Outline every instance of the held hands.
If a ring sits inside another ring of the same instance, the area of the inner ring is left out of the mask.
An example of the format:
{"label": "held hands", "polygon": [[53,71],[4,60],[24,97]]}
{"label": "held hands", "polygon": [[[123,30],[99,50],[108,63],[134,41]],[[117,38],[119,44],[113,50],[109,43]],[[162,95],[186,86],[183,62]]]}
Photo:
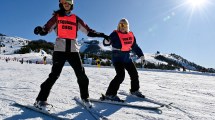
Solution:
{"label": "held hands", "polygon": [[110,41],[111,37],[110,39],[110,36],[103,34],[105,33],[100,33],[101,37],[103,37],[105,40]]}
{"label": "held hands", "polygon": [[103,38],[107,40],[109,43],[111,41],[111,37],[106,35],[103,37]]}

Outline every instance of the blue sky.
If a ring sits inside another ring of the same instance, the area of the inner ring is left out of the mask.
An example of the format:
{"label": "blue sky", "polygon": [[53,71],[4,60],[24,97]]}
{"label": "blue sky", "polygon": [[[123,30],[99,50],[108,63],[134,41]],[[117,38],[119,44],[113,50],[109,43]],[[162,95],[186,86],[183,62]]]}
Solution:
{"label": "blue sky", "polygon": [[[195,2],[189,2],[190,0],[74,0],[74,8],[73,12],[81,18],[93,29],[99,32],[103,32],[109,34],[116,28],[118,21],[122,18],[127,18],[130,23],[130,28],[133,32],[137,40],[137,42],[142,49],[144,53],[154,53],[159,50],[162,53],[174,53],[179,55],[190,61],[194,62],[199,65],[211,68],[215,68],[215,27],[215,0],[193,0]],[[53,42],[55,41],[55,36],[54,32],[44,37],[33,35],[33,29],[40,24],[42,26],[51,18],[53,11],[58,9],[58,0],[0,0],[1,5],[0,9],[1,13],[0,32],[9,36],[17,36],[33,40],[42,39]],[[86,38],[88,37],[79,31],[78,39]],[[204,1],[198,5],[198,1]]]}

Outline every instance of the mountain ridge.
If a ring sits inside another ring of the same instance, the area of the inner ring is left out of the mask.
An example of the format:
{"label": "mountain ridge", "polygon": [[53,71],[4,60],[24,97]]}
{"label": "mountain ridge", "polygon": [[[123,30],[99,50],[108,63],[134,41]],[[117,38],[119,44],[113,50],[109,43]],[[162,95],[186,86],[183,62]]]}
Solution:
{"label": "mountain ridge", "polygon": [[[214,68],[206,68],[189,61],[179,55],[173,54],[175,53],[167,54],[162,54],[158,51],[155,53],[145,53],[146,63],[145,67],[151,68],[166,69],[179,69],[183,68],[189,70],[205,72],[215,72]],[[17,37],[11,37],[1,34],[0,35],[0,46],[1,44],[0,54],[8,55],[13,54],[14,54],[18,51],[29,45],[29,43],[34,42],[36,41],[34,40],[28,40],[28,39]],[[111,49],[111,47],[104,47],[102,43],[102,42],[99,41],[94,39],[93,40],[89,40],[81,39],[82,40],[78,40],[78,43],[80,48],[80,52],[82,55],[82,59],[84,54],[89,54],[95,55],[99,58],[104,58],[101,56],[109,56],[108,59],[110,59]],[[135,63],[136,63],[137,67],[140,67],[140,60],[134,53],[130,55]],[[46,40],[36,40],[37,41],[44,41],[43,44]],[[44,49],[46,49],[41,47],[38,48]],[[37,50],[37,52],[39,51],[41,50]],[[40,43],[36,43],[39,44],[41,44]],[[51,51],[47,52],[50,53],[50,52]],[[155,66],[160,66],[158,67]]]}

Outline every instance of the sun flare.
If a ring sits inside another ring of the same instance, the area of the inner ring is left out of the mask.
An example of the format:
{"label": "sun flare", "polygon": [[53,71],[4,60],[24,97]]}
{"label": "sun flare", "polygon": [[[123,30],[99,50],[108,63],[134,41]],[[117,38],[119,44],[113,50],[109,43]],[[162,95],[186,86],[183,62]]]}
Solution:
{"label": "sun flare", "polygon": [[208,3],[208,0],[187,0],[187,4],[191,5],[193,9],[194,8],[200,8],[204,6]]}

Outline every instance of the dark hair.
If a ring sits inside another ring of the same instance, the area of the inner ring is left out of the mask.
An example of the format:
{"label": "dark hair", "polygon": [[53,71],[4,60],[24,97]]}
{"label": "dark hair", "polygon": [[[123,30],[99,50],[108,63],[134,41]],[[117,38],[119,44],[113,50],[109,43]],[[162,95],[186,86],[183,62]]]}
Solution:
{"label": "dark hair", "polygon": [[60,10],[54,11],[53,15],[58,14],[60,16],[64,16],[65,15],[65,11],[58,9]]}
{"label": "dark hair", "polygon": [[[54,10],[54,14],[59,14],[60,16],[64,16],[65,14],[65,10],[62,4],[60,2],[59,4],[59,10],[55,11]],[[73,5],[72,3],[70,10],[73,10]]]}

